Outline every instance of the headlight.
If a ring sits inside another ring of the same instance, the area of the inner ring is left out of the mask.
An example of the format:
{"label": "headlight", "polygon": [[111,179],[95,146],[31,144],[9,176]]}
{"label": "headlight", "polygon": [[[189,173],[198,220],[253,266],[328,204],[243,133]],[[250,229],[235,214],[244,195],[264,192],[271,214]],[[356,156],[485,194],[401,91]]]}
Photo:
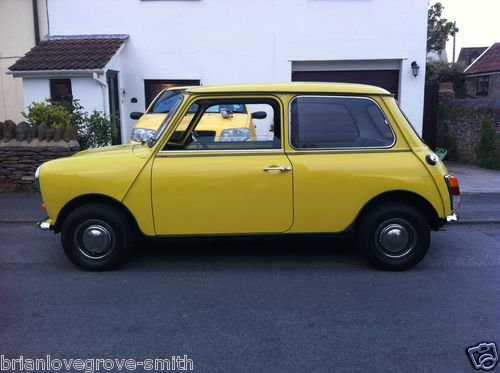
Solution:
{"label": "headlight", "polygon": [[247,128],[235,128],[231,129],[228,129],[222,130],[219,140],[220,141],[244,141],[248,140],[251,136],[251,131]]}
{"label": "headlight", "polygon": [[131,140],[137,142],[143,142],[141,141],[147,142],[148,139],[152,136],[153,136],[156,131],[151,129],[138,128],[134,128],[131,135]]}
{"label": "headlight", "polygon": [[38,191],[40,192],[40,185],[39,181],[40,171],[42,165],[41,165],[36,169],[35,174],[35,183]]}

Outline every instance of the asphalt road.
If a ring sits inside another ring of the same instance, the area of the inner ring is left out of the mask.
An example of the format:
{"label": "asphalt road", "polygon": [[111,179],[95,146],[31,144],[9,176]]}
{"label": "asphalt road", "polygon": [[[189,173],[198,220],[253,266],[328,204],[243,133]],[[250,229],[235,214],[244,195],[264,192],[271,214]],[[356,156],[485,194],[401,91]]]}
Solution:
{"label": "asphalt road", "polygon": [[474,372],[466,354],[466,348],[477,343],[495,341],[500,352],[500,224],[464,224],[448,227],[448,231],[433,233],[430,254],[411,271],[395,273],[378,271],[366,265],[347,240],[329,237],[245,239],[178,239],[151,243],[138,252],[127,267],[111,272],[97,273],[85,272],[73,266],[63,255],[58,236],[34,229],[31,224],[0,224],[0,354],[10,359],[22,355],[26,358],[127,358],[143,359],[185,354],[194,361],[195,372],[326,372],[330,371],[403,372]]}

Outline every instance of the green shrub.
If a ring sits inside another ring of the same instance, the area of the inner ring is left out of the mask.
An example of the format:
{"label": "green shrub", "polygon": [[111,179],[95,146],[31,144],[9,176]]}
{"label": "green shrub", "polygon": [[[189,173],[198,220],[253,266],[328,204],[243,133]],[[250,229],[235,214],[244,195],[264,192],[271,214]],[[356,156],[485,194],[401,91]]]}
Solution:
{"label": "green shrub", "polygon": [[462,92],[465,90],[465,84],[463,76],[463,72],[467,66],[467,65],[462,62],[460,63],[449,63],[441,61],[427,63],[426,68],[426,81],[448,82],[452,82],[455,91]]}
{"label": "green shrub", "polygon": [[30,124],[36,126],[40,125],[43,122],[50,126],[65,125],[69,125],[71,121],[71,114],[59,103],[55,102],[51,102],[50,99],[46,99],[45,102],[32,102],[27,108],[27,113],[23,112],[21,113],[27,120]]}
{"label": "green shrub", "polygon": [[459,161],[458,150],[456,143],[456,140],[452,137],[446,134],[443,138],[441,146],[443,148],[447,151],[447,158],[452,161]]}
{"label": "green shrub", "polygon": [[86,121],[88,117],[88,113],[84,110],[84,108],[80,103],[79,99],[73,99],[71,105],[71,125],[73,125],[79,127]]}
{"label": "green shrub", "polygon": [[112,115],[108,118],[104,113],[94,110],[90,116],[84,115],[83,119],[78,126],[78,140],[82,149],[86,149],[111,145],[112,139],[118,134],[118,126],[114,123],[119,123],[117,116]]}
{"label": "green shrub", "polygon": [[480,141],[478,145],[474,150],[476,154],[480,166],[486,168],[500,170],[500,136],[496,134],[494,130],[491,125],[491,119],[484,118],[481,123],[481,134]]}

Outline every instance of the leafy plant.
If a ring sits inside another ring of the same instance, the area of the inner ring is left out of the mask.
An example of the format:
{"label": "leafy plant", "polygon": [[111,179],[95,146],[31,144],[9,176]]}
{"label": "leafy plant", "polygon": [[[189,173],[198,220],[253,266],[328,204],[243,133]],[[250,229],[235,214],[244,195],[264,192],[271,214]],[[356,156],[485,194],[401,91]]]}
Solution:
{"label": "leafy plant", "polygon": [[55,102],[51,102],[50,99],[47,99],[43,102],[32,102],[27,108],[27,113],[25,112],[20,113],[27,119],[27,121],[31,124],[35,126],[39,125],[43,122],[50,126],[65,125],[69,125],[71,121],[71,114],[59,103]]}
{"label": "leafy plant", "polygon": [[436,61],[427,63],[426,70],[426,81],[448,82],[452,82],[455,90],[460,92],[464,91],[465,87],[463,73],[467,66],[464,62],[456,63],[449,63],[442,61]]}
{"label": "leafy plant", "polygon": [[446,42],[450,36],[454,36],[459,30],[454,23],[449,21],[445,18],[442,18],[443,6],[439,1],[429,7],[428,12],[427,42],[427,52],[443,50]]}
{"label": "leafy plant", "polygon": [[82,122],[78,126],[78,140],[82,149],[86,149],[111,145],[112,139],[118,134],[118,126],[114,123],[119,123],[118,115],[111,115],[109,118],[102,112],[95,110],[90,116],[85,115]]}
{"label": "leafy plant", "polygon": [[71,117],[71,125],[75,125],[75,126],[79,127],[84,124],[88,117],[88,112],[85,111],[84,107],[80,104],[80,100],[78,99],[73,99],[71,105],[71,111],[70,109]]}
{"label": "leafy plant", "polygon": [[495,131],[491,125],[491,119],[487,118],[484,118],[481,123],[481,134],[480,141],[478,145],[474,150],[476,154],[480,166],[483,167],[498,170],[500,170],[500,137]]}

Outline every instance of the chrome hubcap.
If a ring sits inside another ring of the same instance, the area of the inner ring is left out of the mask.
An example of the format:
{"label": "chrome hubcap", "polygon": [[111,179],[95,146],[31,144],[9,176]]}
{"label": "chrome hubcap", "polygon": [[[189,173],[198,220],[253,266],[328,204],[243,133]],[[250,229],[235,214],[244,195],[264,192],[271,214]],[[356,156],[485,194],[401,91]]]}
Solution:
{"label": "chrome hubcap", "polygon": [[393,258],[399,258],[408,254],[415,246],[417,237],[416,232],[412,225],[403,219],[391,219],[393,220],[382,223],[377,231],[377,237],[378,245],[384,255]]}
{"label": "chrome hubcap", "polygon": [[399,224],[390,224],[381,231],[380,236],[380,242],[383,247],[387,250],[395,253],[400,251],[406,247],[408,243],[409,239],[409,233],[407,229],[403,226]]}
{"label": "chrome hubcap", "polygon": [[110,254],[114,248],[115,240],[113,230],[106,222],[98,220],[87,220],[79,225],[75,231],[74,238],[75,245],[82,254],[88,258],[93,259],[101,259]]}
{"label": "chrome hubcap", "polygon": [[109,247],[111,241],[111,237],[109,232],[104,227],[97,225],[92,225],[83,231],[82,237],[82,241],[84,248],[91,252],[95,254],[100,254],[106,251]]}

